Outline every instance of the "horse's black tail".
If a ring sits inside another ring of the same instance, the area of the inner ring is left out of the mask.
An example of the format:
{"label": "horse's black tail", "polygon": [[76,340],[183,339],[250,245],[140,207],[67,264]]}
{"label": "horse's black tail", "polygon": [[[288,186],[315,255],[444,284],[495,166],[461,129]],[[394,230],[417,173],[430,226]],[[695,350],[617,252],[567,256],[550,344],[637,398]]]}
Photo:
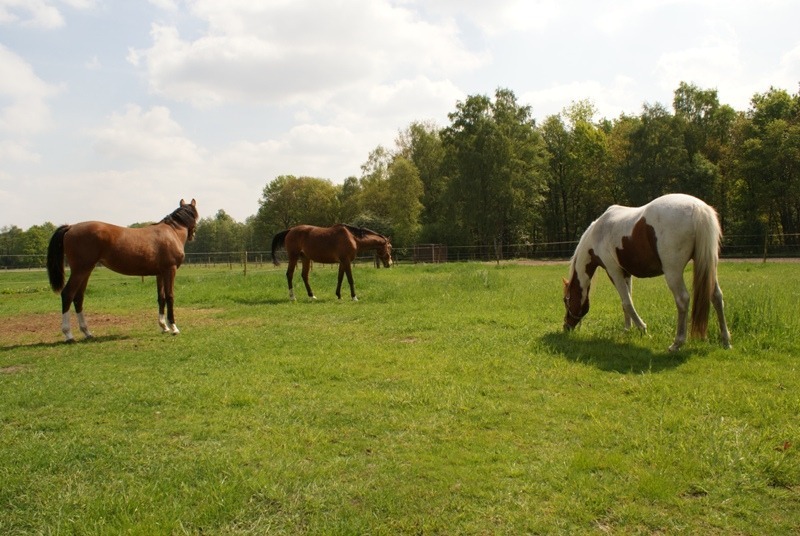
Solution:
{"label": "horse's black tail", "polygon": [[286,235],[288,234],[289,230],[285,230],[277,234],[273,237],[271,250],[273,262],[276,267],[280,264],[277,258],[276,254],[276,250],[280,248],[284,247],[284,243]]}
{"label": "horse's black tail", "polygon": [[54,292],[58,292],[62,290],[64,286],[64,235],[69,229],[69,225],[62,225],[54,233],[49,243],[47,257],[47,268],[50,285]]}

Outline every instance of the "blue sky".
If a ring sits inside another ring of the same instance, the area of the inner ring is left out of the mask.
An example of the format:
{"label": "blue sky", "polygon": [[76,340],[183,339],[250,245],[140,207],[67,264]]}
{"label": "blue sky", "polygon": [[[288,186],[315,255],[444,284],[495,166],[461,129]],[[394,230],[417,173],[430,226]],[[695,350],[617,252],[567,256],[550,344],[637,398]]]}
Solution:
{"label": "blue sky", "polygon": [[590,99],[601,118],[640,113],[643,103],[671,105],[672,95],[681,80],[718,90],[721,102],[746,111],[751,97],[773,86],[797,93],[800,80],[800,3],[795,0],[592,1],[560,0],[268,0],[0,0],[0,226],[68,223],[93,219],[121,224],[157,220],[173,210],[181,198],[196,198],[203,218],[223,209],[240,222],[256,212],[263,187],[280,174],[316,176],[338,182],[355,175],[376,145],[392,147],[399,132],[417,119],[444,125],[457,102],[472,94],[492,94],[497,87],[510,88],[540,122],[576,101]]}

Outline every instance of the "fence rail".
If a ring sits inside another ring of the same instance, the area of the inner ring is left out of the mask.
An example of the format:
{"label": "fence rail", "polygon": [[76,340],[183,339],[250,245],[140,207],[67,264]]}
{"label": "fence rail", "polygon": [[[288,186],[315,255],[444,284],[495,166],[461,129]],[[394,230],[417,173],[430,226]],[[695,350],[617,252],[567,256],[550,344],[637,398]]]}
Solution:
{"label": "fence rail", "polygon": [[[541,260],[566,260],[570,258],[578,241],[470,246],[455,246],[443,244],[420,244],[406,248],[394,248],[393,253],[394,261],[402,263],[431,262],[493,261],[518,259]],[[800,235],[770,235],[766,237],[737,235],[726,237],[721,248],[721,258],[800,258]],[[216,266],[223,265],[242,267],[246,270],[248,266],[260,267],[272,264],[271,253],[267,251],[230,251],[226,252],[188,252],[184,264]],[[46,264],[46,254],[27,255],[0,255],[0,269],[43,268]],[[358,257],[361,262],[372,262],[374,258],[371,254]],[[286,262],[285,251],[279,253],[280,262]]]}

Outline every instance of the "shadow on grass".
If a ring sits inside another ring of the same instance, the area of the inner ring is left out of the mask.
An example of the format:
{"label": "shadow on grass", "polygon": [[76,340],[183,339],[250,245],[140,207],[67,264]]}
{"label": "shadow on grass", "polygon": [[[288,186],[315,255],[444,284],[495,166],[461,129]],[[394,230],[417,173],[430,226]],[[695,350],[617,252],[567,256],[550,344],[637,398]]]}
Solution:
{"label": "shadow on grass", "polygon": [[237,297],[232,299],[233,302],[240,305],[245,305],[249,306],[256,305],[274,305],[286,303],[290,303],[291,300],[287,297],[283,298],[255,297]]}
{"label": "shadow on grass", "polygon": [[73,342],[68,343],[64,341],[50,342],[39,342],[23,344],[16,344],[0,346],[0,351],[10,351],[23,348],[33,349],[38,348],[51,348],[62,347],[74,344],[98,344],[108,342],[131,339],[126,335],[107,335],[105,336],[96,336],[89,338],[85,338],[77,339]]}
{"label": "shadow on grass", "polygon": [[666,351],[660,352],[655,352],[649,349],[619,342],[611,339],[599,338],[588,339],[574,337],[571,333],[559,332],[545,334],[542,338],[542,344],[555,353],[561,354],[569,361],[593,366],[604,371],[628,374],[633,373],[637,374],[646,372],[655,373],[677,368],[686,362],[695,351],[684,348],[674,354]]}

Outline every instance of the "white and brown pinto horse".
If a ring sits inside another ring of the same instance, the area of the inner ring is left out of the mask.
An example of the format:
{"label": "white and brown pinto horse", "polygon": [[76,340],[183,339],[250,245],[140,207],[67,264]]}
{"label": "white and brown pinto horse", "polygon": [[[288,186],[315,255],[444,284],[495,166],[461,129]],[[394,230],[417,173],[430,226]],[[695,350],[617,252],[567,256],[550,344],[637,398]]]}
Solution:
{"label": "white and brown pinto horse", "polygon": [[359,252],[373,250],[386,268],[392,265],[391,255],[392,247],[389,238],[371,230],[343,224],[338,224],[331,227],[320,227],[308,225],[299,225],[274,235],[272,243],[272,256],[274,265],[280,265],[275,252],[280,248],[285,248],[288,255],[288,266],[286,274],[290,299],[295,300],[293,288],[293,276],[298,260],[302,262],[302,278],[309,297],[315,299],[309,283],[309,274],[312,261],[322,263],[339,265],[336,295],[341,300],[341,287],[345,274],[350,286],[352,300],[357,301],[352,273],[352,264]]}
{"label": "white and brown pinto horse", "polygon": [[697,198],[683,194],[667,194],[641,207],[611,206],[585,230],[571,260],[569,280],[564,278],[565,330],[570,330],[577,326],[589,310],[589,294],[592,278],[598,266],[605,269],[621,298],[626,330],[634,323],[641,332],[646,332],[646,326],[635,310],[631,295],[631,276],[643,278],[664,275],[668,286],[673,294],[677,309],[677,327],[675,339],[669,350],[674,351],[681,347],[686,339],[690,296],[683,279],[684,268],[690,260],[694,260],[691,332],[693,337],[706,338],[710,303],[714,305],[719,323],[721,343],[726,348],[730,348],[730,337],[724,315],[723,295],[717,280],[717,268],[721,231],[717,215],[713,208]]}
{"label": "white and brown pinto horse", "polygon": [[[92,271],[98,263],[118,273],[137,276],[156,276],[159,312],[158,322],[163,332],[179,333],[174,316],[174,281],[177,269],[184,259],[184,243],[193,239],[198,217],[195,199],[188,204],[181,200],[178,208],[158,223],[140,228],[127,228],[96,221],[90,221],[58,227],[50,241],[47,258],[47,270],[52,289],[61,294],[62,306],[62,331],[67,342],[73,342],[74,338],[70,326],[70,306],[74,305],[80,329],[88,339],[92,337],[83,314],[84,294]],[[64,256],[70,267],[70,276],[65,286]],[[167,310],[167,316],[165,321],[165,305]]]}

